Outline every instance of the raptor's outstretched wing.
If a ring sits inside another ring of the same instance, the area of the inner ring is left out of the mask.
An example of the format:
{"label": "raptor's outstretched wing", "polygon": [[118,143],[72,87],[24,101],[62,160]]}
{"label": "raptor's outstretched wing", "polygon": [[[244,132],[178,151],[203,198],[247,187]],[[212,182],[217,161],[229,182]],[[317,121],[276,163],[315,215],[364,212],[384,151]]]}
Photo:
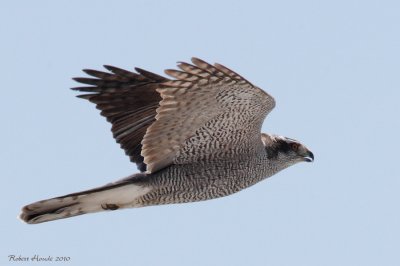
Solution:
{"label": "raptor's outstretched wing", "polygon": [[222,158],[227,159],[227,156],[245,156],[256,151],[261,145],[260,129],[265,116],[274,108],[275,102],[272,97],[234,72],[219,64],[211,65],[197,58],[192,58],[193,65],[179,62],[178,66],[181,70],[166,70],[167,74],[176,79],[170,80],[149,72],[137,68],[138,74],[112,67],[106,66],[113,74],[90,70],[84,71],[98,79],[76,78],[76,81],[95,86],[74,88],[76,90],[95,93],[78,96],[96,103],[101,112],[113,125],[112,129],[114,136],[134,162],[136,162],[142,171],[154,172],[172,164],[183,164]]}

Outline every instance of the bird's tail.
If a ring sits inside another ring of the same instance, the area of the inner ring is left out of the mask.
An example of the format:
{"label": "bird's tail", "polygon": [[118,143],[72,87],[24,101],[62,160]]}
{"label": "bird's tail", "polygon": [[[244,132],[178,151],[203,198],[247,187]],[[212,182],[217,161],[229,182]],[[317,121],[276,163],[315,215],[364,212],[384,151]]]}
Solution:
{"label": "bird's tail", "polygon": [[151,188],[130,182],[120,182],[93,189],[63,196],[36,202],[23,207],[19,218],[29,224],[35,224],[60,219],[67,218],[88,213],[91,213],[108,210],[114,210],[126,207],[139,207],[140,205],[137,199],[150,191]]}

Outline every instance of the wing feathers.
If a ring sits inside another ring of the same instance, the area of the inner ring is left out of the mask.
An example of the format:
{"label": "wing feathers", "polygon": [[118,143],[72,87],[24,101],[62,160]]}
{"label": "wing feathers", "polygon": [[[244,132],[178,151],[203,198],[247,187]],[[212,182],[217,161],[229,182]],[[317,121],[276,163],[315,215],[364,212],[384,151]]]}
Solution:
{"label": "wing feathers", "polygon": [[[266,103],[265,96],[260,90],[232,71],[220,65],[213,66],[204,61],[197,58],[192,58],[193,65],[179,61],[178,66],[182,71],[167,69],[164,73],[176,79],[161,83],[157,90],[163,98],[157,111],[156,121],[149,126],[142,142],[142,155],[146,164],[148,172],[155,172],[170,164],[183,162],[187,163],[194,162],[202,157],[206,153],[213,156],[222,152],[214,147],[221,147],[225,145],[231,145],[235,140],[233,135],[226,139],[220,139],[221,143],[204,151],[196,150],[203,146],[198,142],[190,143],[191,139],[197,139],[201,136],[211,136],[213,131],[224,131],[228,135],[236,131],[236,127],[247,128],[250,139],[259,139],[256,144],[260,144],[259,128],[269,108],[258,108],[259,101]],[[249,117],[244,119],[242,115],[232,113],[232,109],[242,110],[244,105],[250,105],[254,97],[256,103],[248,108],[253,108],[255,119]],[[220,125],[216,128],[208,128],[211,124]],[[219,121],[223,118],[233,119],[231,121]],[[243,125],[239,123],[248,123],[251,125]],[[254,131],[256,127],[258,132]]]}
{"label": "wing feathers", "polygon": [[[112,125],[113,136],[129,156],[132,161],[136,163],[141,171],[154,172],[174,163],[189,163],[208,158],[215,158],[223,153],[220,148],[227,147],[232,150],[231,154],[237,154],[232,149],[250,150],[254,148],[250,145],[260,144],[259,129],[265,116],[275,106],[273,98],[230,69],[219,64],[212,65],[198,58],[192,58],[192,64],[179,61],[177,65],[180,70],[166,69],[165,73],[175,79],[171,80],[140,68],[135,68],[136,73],[108,65],[103,65],[109,72],[88,69],[82,70],[91,77],[73,79],[88,86],[72,88],[75,90],[88,93],[77,96],[96,104],[96,106]],[[214,136],[225,136],[216,140]],[[212,140],[218,142],[211,145]],[[241,148],[240,145],[249,145]]]}
{"label": "wing feathers", "polygon": [[130,81],[128,80],[130,79],[122,76],[119,76],[104,72],[90,69],[83,69],[82,71],[91,76],[104,80],[113,81],[126,82]]}
{"label": "wing feathers", "polygon": [[173,77],[177,79],[188,81],[196,81],[202,78],[203,77],[186,72],[177,70],[169,69],[168,69],[164,71],[166,74]]}
{"label": "wing feathers", "polygon": [[204,78],[208,78],[212,75],[211,74],[198,67],[192,65],[187,63],[181,62],[179,62],[177,66],[184,71],[193,75],[196,75]]}
{"label": "wing feathers", "polygon": [[151,80],[158,82],[162,82],[166,80],[165,78],[156,74],[145,70],[137,67],[134,69],[143,76]]}
{"label": "wing feathers", "polygon": [[193,64],[194,64],[198,67],[207,72],[208,72],[213,75],[221,78],[226,76],[225,74],[221,72],[213,66],[202,60],[194,57],[191,60]]}
{"label": "wing feathers", "polygon": [[214,65],[215,67],[226,75],[227,75],[231,78],[235,80],[240,82],[241,83],[246,83],[251,84],[251,83],[235,72],[224,66],[220,64],[216,63]]}
{"label": "wing feathers", "polygon": [[101,115],[105,116],[112,125],[113,136],[129,156],[132,162],[135,162],[141,171],[145,171],[146,167],[143,163],[143,157],[140,155],[142,146],[141,142],[146,132],[146,130],[155,120],[156,111],[162,98],[156,90],[160,82],[169,81],[163,77],[139,68],[134,69],[139,73],[135,73],[112,66],[106,65],[104,66],[110,73],[88,69],[83,72],[95,78],[74,78],[75,81],[93,86],[72,88],[74,90],[92,93],[88,94],[78,95],[79,98],[87,99],[91,102],[96,104],[97,109],[101,110]]}
{"label": "wing feathers", "polygon": [[143,81],[147,80],[146,78],[140,75],[123,69],[108,65],[104,65],[105,68],[113,73],[118,76],[122,78],[124,78],[124,77],[129,79],[129,81]]}

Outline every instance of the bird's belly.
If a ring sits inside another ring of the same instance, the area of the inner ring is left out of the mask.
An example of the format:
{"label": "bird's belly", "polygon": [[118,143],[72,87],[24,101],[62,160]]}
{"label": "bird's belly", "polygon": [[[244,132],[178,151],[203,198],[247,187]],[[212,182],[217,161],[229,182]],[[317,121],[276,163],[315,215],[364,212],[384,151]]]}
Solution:
{"label": "bird's belly", "polygon": [[140,200],[142,206],[165,204],[193,202],[207,200],[226,196],[235,193],[256,183],[267,177],[265,170],[264,164],[243,161],[237,162],[222,162],[218,164],[213,164],[179,165],[175,165],[156,174],[150,179],[153,189],[147,194],[143,196]]}

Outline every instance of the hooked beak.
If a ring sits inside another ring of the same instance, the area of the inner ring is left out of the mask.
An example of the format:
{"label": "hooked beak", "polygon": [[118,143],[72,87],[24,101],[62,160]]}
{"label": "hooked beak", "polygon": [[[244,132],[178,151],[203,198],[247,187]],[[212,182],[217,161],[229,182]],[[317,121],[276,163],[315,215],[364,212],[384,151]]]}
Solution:
{"label": "hooked beak", "polygon": [[306,157],[305,155],[304,157],[304,161],[309,162],[313,162],[314,160],[314,156],[312,152],[311,151],[307,151]]}

